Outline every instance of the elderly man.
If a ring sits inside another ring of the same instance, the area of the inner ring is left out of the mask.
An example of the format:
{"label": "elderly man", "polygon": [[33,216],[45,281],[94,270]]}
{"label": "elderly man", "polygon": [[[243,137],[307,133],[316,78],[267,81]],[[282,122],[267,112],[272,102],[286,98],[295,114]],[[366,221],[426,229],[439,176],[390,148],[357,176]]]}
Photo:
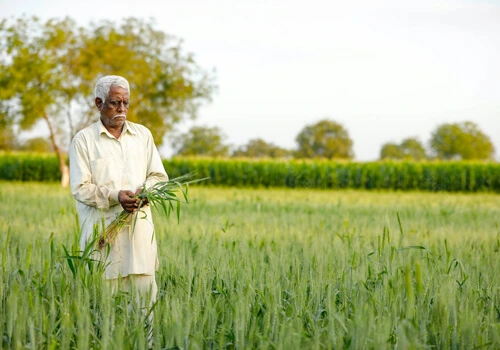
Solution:
{"label": "elderly man", "polygon": [[144,185],[148,188],[159,181],[166,181],[168,178],[150,132],[146,127],[126,120],[130,102],[130,90],[128,80],[119,76],[106,76],[98,80],[95,89],[95,104],[100,113],[100,120],[77,133],[73,139],[69,150],[71,191],[76,201],[81,227],[80,245],[82,250],[94,237],[95,232],[102,233],[103,229],[124,209],[139,215],[134,224],[127,225],[122,229],[110,247],[105,274],[105,278],[115,287],[119,280],[126,286],[134,283],[140,295],[151,292],[151,299],[155,301],[157,289],[154,272],[158,269],[157,248],[152,217],[149,205],[138,208],[139,201],[133,196],[140,192]]}

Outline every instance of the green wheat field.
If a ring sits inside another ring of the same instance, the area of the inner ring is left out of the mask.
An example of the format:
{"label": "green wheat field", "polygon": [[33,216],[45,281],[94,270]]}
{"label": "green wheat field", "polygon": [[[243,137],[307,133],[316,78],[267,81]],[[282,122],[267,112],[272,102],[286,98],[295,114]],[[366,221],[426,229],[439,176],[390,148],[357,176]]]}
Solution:
{"label": "green wheat field", "polygon": [[451,194],[447,193],[245,189],[190,187],[190,203],[182,207],[180,220],[155,215],[160,261],[157,281],[159,288],[158,300],[153,309],[154,325],[147,326],[145,311],[134,306],[134,296],[124,292],[112,293],[102,278],[102,267],[78,253],[78,226],[74,202],[68,190],[53,184],[0,182],[1,209],[0,214],[0,322],[1,348],[24,349],[148,349],[148,334],[152,334],[152,348],[159,349],[494,349],[500,348],[500,194]]}

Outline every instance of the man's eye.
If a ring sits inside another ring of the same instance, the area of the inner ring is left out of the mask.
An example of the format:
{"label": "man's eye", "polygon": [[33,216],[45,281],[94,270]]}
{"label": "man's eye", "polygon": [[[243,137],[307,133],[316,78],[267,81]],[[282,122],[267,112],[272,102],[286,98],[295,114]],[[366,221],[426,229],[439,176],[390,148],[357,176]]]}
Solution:
{"label": "man's eye", "polygon": [[129,108],[129,101],[124,101],[110,100],[106,102],[109,108],[116,109],[123,104],[123,107],[127,109]]}

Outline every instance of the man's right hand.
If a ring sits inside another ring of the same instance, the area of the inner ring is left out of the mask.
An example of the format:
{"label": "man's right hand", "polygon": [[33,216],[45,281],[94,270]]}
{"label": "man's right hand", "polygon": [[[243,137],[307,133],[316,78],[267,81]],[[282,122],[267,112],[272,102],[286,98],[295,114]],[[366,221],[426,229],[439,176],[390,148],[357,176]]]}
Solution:
{"label": "man's right hand", "polygon": [[121,190],[118,194],[118,200],[121,205],[125,211],[131,213],[137,210],[138,208],[139,199],[133,197],[135,196],[134,192],[127,190]]}

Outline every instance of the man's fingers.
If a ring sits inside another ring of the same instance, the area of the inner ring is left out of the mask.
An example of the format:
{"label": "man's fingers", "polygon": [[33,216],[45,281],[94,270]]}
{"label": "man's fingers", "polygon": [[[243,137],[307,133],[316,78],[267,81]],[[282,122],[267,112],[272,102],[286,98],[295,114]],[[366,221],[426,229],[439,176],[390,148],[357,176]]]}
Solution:
{"label": "man's fingers", "polygon": [[126,195],[130,198],[134,198],[135,194],[131,191],[124,191]]}
{"label": "man's fingers", "polygon": [[134,212],[138,207],[139,199],[135,198],[135,194],[131,191],[127,190],[123,190],[119,192],[119,201],[123,208],[128,212]]}
{"label": "man's fingers", "polygon": [[122,206],[127,212],[131,213],[137,211],[139,208],[144,206],[148,204],[149,202],[147,198],[142,198],[142,202],[141,199],[135,196],[143,190],[139,188],[134,194],[132,191],[127,190],[123,190],[119,192],[119,201]]}

